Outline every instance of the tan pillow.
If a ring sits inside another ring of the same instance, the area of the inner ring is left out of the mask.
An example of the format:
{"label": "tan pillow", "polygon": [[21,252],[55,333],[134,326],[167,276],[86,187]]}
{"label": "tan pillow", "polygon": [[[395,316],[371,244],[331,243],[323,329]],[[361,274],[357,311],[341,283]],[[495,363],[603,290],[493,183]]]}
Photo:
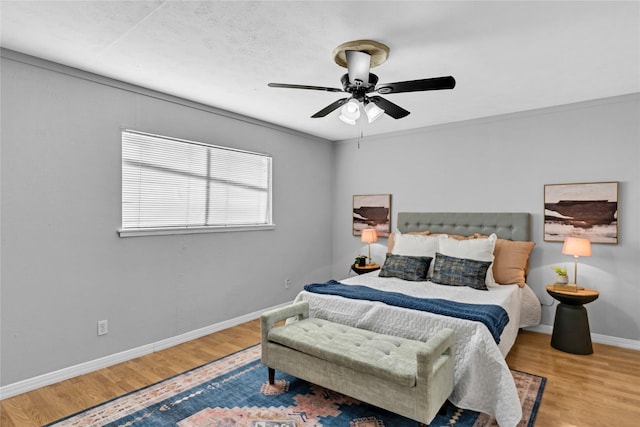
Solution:
{"label": "tan pillow", "polygon": [[[441,233],[432,233],[429,235],[433,236],[437,236],[441,234],[444,234],[449,237],[458,240],[469,240],[479,238],[475,235],[461,235],[457,234]],[[489,236],[484,236],[482,237],[486,238]]]}
{"label": "tan pillow", "polygon": [[[388,237],[388,247],[387,251],[388,253],[392,253],[395,241],[395,233],[390,233]],[[406,234],[419,235],[430,235],[430,231],[426,230],[425,231],[413,232],[406,233]]]}
{"label": "tan pillow", "polygon": [[524,287],[529,264],[530,255],[535,245],[535,242],[514,241],[503,239],[497,239],[494,250],[494,254],[493,273],[495,281],[499,284],[518,284],[519,287]]}

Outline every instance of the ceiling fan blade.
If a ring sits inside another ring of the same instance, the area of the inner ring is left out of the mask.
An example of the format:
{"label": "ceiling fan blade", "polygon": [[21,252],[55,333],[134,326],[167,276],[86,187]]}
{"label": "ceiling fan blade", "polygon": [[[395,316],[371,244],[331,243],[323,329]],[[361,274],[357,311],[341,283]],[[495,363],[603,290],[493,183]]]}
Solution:
{"label": "ceiling fan blade", "polygon": [[317,118],[324,117],[338,108],[345,104],[349,98],[343,98],[334,102],[311,116],[313,118]]}
{"label": "ceiling fan blade", "polygon": [[357,85],[358,80],[361,85],[369,82],[369,75],[371,59],[371,55],[365,52],[354,50],[347,50],[345,53],[347,64],[349,78],[349,82],[353,85]]}
{"label": "ceiling fan blade", "polygon": [[444,77],[439,77],[408,81],[381,84],[376,90],[380,94],[400,93],[404,92],[425,91],[431,90],[454,89],[456,82],[452,76],[446,76]]}
{"label": "ceiling fan blade", "polygon": [[410,112],[395,104],[379,96],[372,96],[368,98],[373,102],[379,107],[384,110],[386,114],[387,114],[395,119],[399,119],[405,117],[410,114]]}
{"label": "ceiling fan blade", "polygon": [[301,85],[292,84],[274,83],[268,83],[268,87],[282,88],[301,89],[316,90],[332,92],[344,92],[343,89],[324,87],[319,86]]}

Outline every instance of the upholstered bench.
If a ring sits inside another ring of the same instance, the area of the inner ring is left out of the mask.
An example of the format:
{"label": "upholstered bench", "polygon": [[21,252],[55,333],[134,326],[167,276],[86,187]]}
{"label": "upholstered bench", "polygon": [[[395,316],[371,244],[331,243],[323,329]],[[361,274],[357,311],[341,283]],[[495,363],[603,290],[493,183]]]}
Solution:
{"label": "upholstered bench", "polygon": [[[269,383],[274,384],[275,369],[426,424],[431,422],[452,392],[454,381],[454,335],[451,329],[442,329],[426,342],[416,341],[377,333],[310,317],[308,302],[298,303],[266,312],[261,316],[262,336],[262,363],[268,367]],[[289,318],[297,318],[282,325],[275,325]]]}

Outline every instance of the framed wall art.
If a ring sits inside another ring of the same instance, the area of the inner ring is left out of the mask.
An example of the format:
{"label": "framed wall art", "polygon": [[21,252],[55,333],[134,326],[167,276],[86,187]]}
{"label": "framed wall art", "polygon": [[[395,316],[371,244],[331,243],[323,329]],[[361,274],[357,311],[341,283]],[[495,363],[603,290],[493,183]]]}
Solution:
{"label": "framed wall art", "polygon": [[566,237],[571,236],[589,238],[592,243],[618,243],[618,192],[619,182],[612,182],[577,183],[569,184],[550,184],[544,186],[544,240],[563,242]]}
{"label": "framed wall art", "polygon": [[382,237],[386,237],[390,234],[391,226],[391,194],[378,194],[374,195],[353,195],[352,228],[354,236],[360,236],[363,229],[368,228],[375,228],[378,236]]}

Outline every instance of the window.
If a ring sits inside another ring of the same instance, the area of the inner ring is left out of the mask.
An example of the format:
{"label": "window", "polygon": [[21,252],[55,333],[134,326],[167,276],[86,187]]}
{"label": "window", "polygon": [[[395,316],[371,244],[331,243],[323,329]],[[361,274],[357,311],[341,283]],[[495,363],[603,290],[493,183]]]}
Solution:
{"label": "window", "polygon": [[246,229],[273,228],[271,212],[271,156],[184,140],[125,130],[122,134],[122,223],[121,236],[239,230]]}

